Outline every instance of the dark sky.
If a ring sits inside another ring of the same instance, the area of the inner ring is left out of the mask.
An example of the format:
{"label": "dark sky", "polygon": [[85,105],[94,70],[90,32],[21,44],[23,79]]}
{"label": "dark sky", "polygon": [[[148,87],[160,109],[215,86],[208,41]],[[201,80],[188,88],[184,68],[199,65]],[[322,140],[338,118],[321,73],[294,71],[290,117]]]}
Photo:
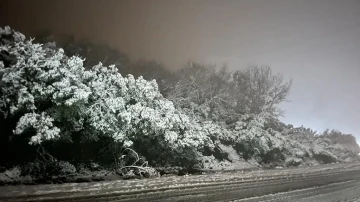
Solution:
{"label": "dark sky", "polygon": [[326,128],[333,128],[356,135],[360,140],[360,0],[125,0],[12,0],[6,1],[0,0],[0,26],[8,25],[26,34],[34,35],[41,30],[49,30],[57,34],[71,34],[79,38],[87,38],[95,42],[106,43],[126,53],[133,59],[145,58],[162,61],[170,68],[177,68],[190,59],[200,61],[220,63],[226,61],[232,69],[244,68],[249,64],[266,64],[271,66],[274,70],[294,79],[294,84],[289,99],[293,101],[282,105],[287,111],[283,120],[296,126],[303,125],[322,131]]}

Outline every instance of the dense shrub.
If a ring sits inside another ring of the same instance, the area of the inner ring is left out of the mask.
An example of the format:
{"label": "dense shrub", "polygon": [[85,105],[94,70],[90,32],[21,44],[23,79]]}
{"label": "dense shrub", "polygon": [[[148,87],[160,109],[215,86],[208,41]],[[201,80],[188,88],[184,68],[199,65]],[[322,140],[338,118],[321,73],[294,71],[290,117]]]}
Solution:
{"label": "dense shrub", "polygon": [[[315,164],[315,160],[320,163],[328,163],[342,161],[348,162],[358,159],[359,147],[354,136],[336,131],[326,131],[321,135],[310,129],[283,124],[278,118],[282,111],[278,104],[286,100],[292,81],[285,81],[281,74],[273,74],[269,66],[254,66],[232,72],[224,66],[220,69],[211,66],[190,62],[175,73],[168,72],[163,65],[152,61],[142,61],[131,64],[127,57],[107,46],[95,45],[87,43],[76,43],[72,40],[60,43],[61,48],[57,49],[57,43],[36,44],[20,33],[6,27],[0,29],[0,165],[5,169],[20,165],[22,174],[39,176],[66,175],[76,173],[87,173],[100,168],[115,168],[127,173],[140,172],[140,167],[146,165],[143,169],[149,169],[148,165],[153,166],[180,166],[189,170],[199,163],[204,167],[213,167],[213,162],[232,164],[233,154],[220,148],[227,147],[243,159],[253,164],[294,166]],[[137,154],[125,158],[130,150]],[[124,76],[125,72],[133,72],[138,78],[131,74]],[[123,64],[117,57],[126,58]],[[100,59],[103,63],[93,62]]]}
{"label": "dense shrub", "polygon": [[[75,56],[67,57],[62,49],[55,50],[48,48],[44,48],[39,44],[33,44],[31,40],[26,40],[23,35],[7,27],[0,30],[2,42],[1,51],[10,53],[18,61],[8,66],[0,68],[0,92],[1,96],[0,103],[0,114],[2,123],[12,123],[6,126],[1,123],[1,127],[7,127],[5,133],[1,133],[4,139],[20,135],[34,146],[51,141],[64,141],[79,143],[93,141],[98,142],[105,138],[110,137],[117,143],[121,144],[122,148],[133,147],[135,150],[155,146],[152,142],[156,142],[156,148],[163,151],[162,155],[142,150],[142,155],[147,155],[154,160],[154,163],[162,163],[164,155],[168,154],[167,158],[174,158],[185,153],[196,153],[196,149],[207,143],[207,133],[198,130],[198,126],[192,123],[190,118],[179,111],[174,107],[173,103],[162,97],[155,81],[147,81],[140,77],[136,80],[131,74],[124,78],[114,66],[105,67],[100,63],[87,72],[83,66],[83,59]],[[5,35],[11,40],[3,40]]]}

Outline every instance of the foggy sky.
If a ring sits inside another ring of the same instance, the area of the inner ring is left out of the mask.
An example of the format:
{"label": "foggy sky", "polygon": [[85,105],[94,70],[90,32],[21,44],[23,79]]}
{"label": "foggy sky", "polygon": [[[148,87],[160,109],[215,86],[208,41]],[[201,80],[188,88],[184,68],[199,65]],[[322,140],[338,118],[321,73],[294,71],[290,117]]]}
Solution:
{"label": "foggy sky", "polygon": [[126,53],[133,59],[155,59],[162,62],[172,69],[178,68],[190,59],[202,62],[227,62],[230,68],[235,69],[243,68],[250,64],[263,64],[270,65],[274,71],[283,73],[286,78],[293,78],[294,82],[289,99],[293,102],[282,104],[286,111],[283,121],[298,126],[302,125],[321,131],[327,128],[332,128],[356,135],[359,143],[360,134],[360,0],[190,0],[57,0],[35,0],[29,1],[12,0],[6,1],[0,0],[0,26],[8,25],[25,34],[33,35],[43,30],[49,30],[56,34],[70,34],[80,38],[87,38],[96,43],[106,43]]}

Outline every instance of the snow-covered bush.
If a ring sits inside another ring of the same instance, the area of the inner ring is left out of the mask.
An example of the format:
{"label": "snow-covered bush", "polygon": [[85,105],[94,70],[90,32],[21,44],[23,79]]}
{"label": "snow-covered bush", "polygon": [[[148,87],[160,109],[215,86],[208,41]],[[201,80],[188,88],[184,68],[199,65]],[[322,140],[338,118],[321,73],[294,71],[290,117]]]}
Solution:
{"label": "snow-covered bush", "polygon": [[[237,151],[241,153],[245,159],[253,157],[259,158],[266,161],[265,156],[271,152],[275,155],[282,151],[285,138],[279,133],[274,133],[273,131],[264,129],[264,123],[266,119],[266,114],[262,114],[258,115],[245,115],[241,117],[240,121],[237,122],[234,131],[234,135]],[[280,156],[277,158],[281,158]]]}
{"label": "snow-covered bush", "polygon": [[60,170],[56,173],[58,173],[62,175],[72,174],[76,173],[76,169],[74,165],[70,164],[69,162],[63,161],[59,161],[58,163],[57,161],[57,166],[59,169]]}
{"label": "snow-covered bush", "polygon": [[123,77],[114,66],[105,67],[100,63],[87,72],[83,66],[83,59],[76,56],[67,57],[62,49],[55,50],[47,48],[43,48],[41,44],[35,44],[30,40],[26,40],[23,35],[7,27],[0,30],[0,35],[13,36],[12,40],[2,40],[0,51],[8,53],[16,59],[16,63],[0,68],[0,115],[5,119],[15,119],[16,126],[13,130],[13,135],[30,135],[29,143],[35,145],[50,140],[67,139],[71,141],[74,134],[81,134],[86,139],[96,141],[105,136],[113,138],[116,142],[121,143],[123,147],[148,148],[146,144],[155,141],[157,148],[165,148],[178,155],[187,150],[195,150],[209,142],[207,134],[200,130],[198,125],[193,123],[190,118],[176,109],[172,103],[161,96],[156,81],[147,81],[140,77],[136,79],[131,75]]}
{"label": "snow-covered bush", "polygon": [[260,163],[270,163],[290,165],[298,165],[303,163],[304,159],[312,157],[311,149],[308,147],[294,140],[288,138],[272,128],[265,127],[266,121],[271,118],[269,114],[263,113],[261,114],[245,115],[236,123],[233,134],[234,134],[235,142],[234,148],[246,159],[254,158]]}
{"label": "snow-covered bush", "polygon": [[319,137],[319,138],[326,139],[327,147],[329,151],[336,155],[339,160],[341,161],[347,159],[353,158],[353,159],[357,158],[360,151],[360,147],[357,143],[356,139],[353,135],[349,134],[344,134],[339,131],[335,130],[325,130]]}
{"label": "snow-covered bush", "polygon": [[285,160],[285,165],[288,166],[297,166],[299,165],[304,161],[300,158],[294,157],[290,157]]}
{"label": "snow-covered bush", "polygon": [[[222,161],[228,153],[219,147],[224,146],[232,147],[242,158],[249,161],[267,164],[301,165],[314,159],[322,163],[333,162],[353,158],[360,150],[353,136],[332,131],[319,136],[314,131],[302,127],[298,128],[280,122],[277,118],[281,110],[278,106],[286,97],[290,89],[291,81],[285,83],[281,75],[273,75],[269,67],[254,67],[232,73],[225,68],[219,71],[213,68],[194,63],[190,63],[173,77],[174,82],[166,81],[169,87],[161,86],[166,98],[162,96],[155,80],[149,81],[141,77],[136,78],[132,75],[123,76],[114,65],[104,66],[101,62],[90,68],[93,60],[84,65],[84,59],[77,56],[67,56],[61,48],[57,50],[54,44],[42,45],[27,39],[20,33],[6,27],[0,29],[0,162],[7,162],[8,158],[4,158],[9,151],[16,153],[19,159],[14,165],[36,155],[36,149],[39,145],[56,158],[76,164],[87,164],[91,161],[100,162],[111,162],[118,167],[122,151],[126,148],[132,148],[151,165],[164,166],[168,165],[185,166],[192,166],[202,159],[216,158],[217,163]],[[58,167],[63,166],[67,172],[76,172],[71,165],[53,164]],[[47,163],[38,162],[30,167],[39,170]],[[121,61],[116,59],[115,53],[110,61]]]}
{"label": "snow-covered bush", "polygon": [[[288,134],[284,134],[286,138],[297,144],[300,144],[306,152],[307,157],[314,158],[321,163],[329,163],[333,162],[340,161],[349,157],[353,157],[357,156],[359,147],[356,142],[355,138],[351,135],[346,135],[336,131],[332,131],[326,130],[321,136],[314,131],[309,128],[301,127],[293,128],[289,130],[283,130]],[[299,145],[295,147],[300,148]]]}

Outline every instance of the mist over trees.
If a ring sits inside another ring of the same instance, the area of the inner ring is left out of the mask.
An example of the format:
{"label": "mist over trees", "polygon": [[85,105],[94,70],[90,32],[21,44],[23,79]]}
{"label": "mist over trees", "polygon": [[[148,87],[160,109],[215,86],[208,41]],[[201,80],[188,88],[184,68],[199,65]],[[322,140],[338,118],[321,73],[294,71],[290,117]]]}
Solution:
{"label": "mist over trees", "polygon": [[[149,174],[149,169],[165,166],[180,166],[189,170],[196,168],[210,169],[217,165],[235,163],[234,155],[243,162],[261,166],[296,166],[315,165],[320,163],[347,162],[358,160],[359,147],[354,136],[333,130],[327,130],[321,133],[302,127],[297,128],[283,123],[278,119],[283,111],[278,105],[285,101],[291,88],[292,80],[287,80],[280,74],[274,73],[269,66],[251,66],[231,72],[226,66],[220,68],[213,66],[189,61],[181,69],[171,72],[162,64],[155,61],[141,61],[133,62],[123,53],[104,45],[98,45],[82,41],[77,41],[72,37],[57,38],[48,34],[37,37],[36,41],[30,40],[20,33],[7,27],[0,30],[0,164],[5,170],[20,165],[23,175],[38,175],[45,173],[73,173],[79,171],[80,167],[95,163],[106,169],[114,169],[119,173],[124,168],[142,169]],[[129,159],[124,159],[124,152],[130,151],[139,154],[135,163],[129,163]]]}

